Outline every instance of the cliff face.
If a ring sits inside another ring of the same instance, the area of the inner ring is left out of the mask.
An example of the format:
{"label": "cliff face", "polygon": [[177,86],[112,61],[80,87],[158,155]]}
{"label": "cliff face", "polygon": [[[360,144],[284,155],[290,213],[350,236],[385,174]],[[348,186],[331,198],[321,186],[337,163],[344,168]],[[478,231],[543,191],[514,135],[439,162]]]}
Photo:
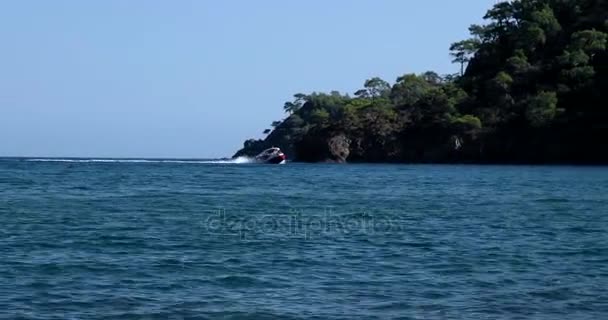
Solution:
{"label": "cliff face", "polygon": [[485,16],[489,24],[470,26],[471,38],[451,45],[451,54],[463,70],[462,74],[441,76],[433,72],[402,75],[392,84],[378,78],[368,79],[353,97],[335,92],[328,93],[297,94],[283,106],[289,117],[273,124],[275,128],[264,140],[248,140],[236,155],[254,155],[268,147],[277,146],[283,149],[291,160],[317,162],[523,163],[608,163],[608,149],[604,140],[608,135],[608,110],[605,106],[608,95],[608,2],[592,0],[563,1],[553,0],[517,0],[496,4]]}
{"label": "cliff face", "polygon": [[295,144],[296,156],[296,160],[307,162],[323,162],[344,163],[348,160],[350,153],[350,148],[351,140],[343,135],[337,135],[328,137],[324,136],[313,136],[307,137]]}

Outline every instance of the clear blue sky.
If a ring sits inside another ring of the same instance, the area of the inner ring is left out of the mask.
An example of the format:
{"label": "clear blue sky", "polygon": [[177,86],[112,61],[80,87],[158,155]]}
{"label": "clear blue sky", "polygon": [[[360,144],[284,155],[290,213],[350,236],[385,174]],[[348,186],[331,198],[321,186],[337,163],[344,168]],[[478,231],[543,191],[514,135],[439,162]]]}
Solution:
{"label": "clear blue sky", "polygon": [[0,156],[159,157],[190,157],[203,158],[229,156],[248,138],[259,137],[272,121],[283,118],[282,105],[293,93],[336,90],[353,93],[366,79],[376,75],[392,82],[400,74],[433,70],[441,73],[454,73],[459,67],[451,64],[448,49],[450,43],[466,38],[468,25],[478,22],[495,0],[435,0],[413,1],[401,0],[301,1],[267,0],[186,1],[136,0],[47,1],[19,0],[0,2]]}

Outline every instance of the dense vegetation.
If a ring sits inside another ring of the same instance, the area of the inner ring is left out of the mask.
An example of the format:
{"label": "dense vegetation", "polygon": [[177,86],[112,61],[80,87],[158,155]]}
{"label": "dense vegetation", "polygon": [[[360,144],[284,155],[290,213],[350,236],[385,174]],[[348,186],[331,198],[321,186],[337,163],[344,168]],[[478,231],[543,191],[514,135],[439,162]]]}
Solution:
{"label": "dense vegetation", "polygon": [[441,76],[433,72],[402,75],[393,85],[379,78],[369,79],[352,97],[335,92],[328,93],[296,94],[294,100],[285,104],[286,120],[274,122],[265,140],[248,140],[237,155],[252,155],[272,144],[281,147],[293,158],[302,161],[431,162],[574,163],[608,163],[608,105],[604,104],[608,96],[608,0],[520,0],[496,4],[485,16],[487,24],[470,26],[471,38],[453,44],[450,48],[454,61],[461,66],[461,74]]}

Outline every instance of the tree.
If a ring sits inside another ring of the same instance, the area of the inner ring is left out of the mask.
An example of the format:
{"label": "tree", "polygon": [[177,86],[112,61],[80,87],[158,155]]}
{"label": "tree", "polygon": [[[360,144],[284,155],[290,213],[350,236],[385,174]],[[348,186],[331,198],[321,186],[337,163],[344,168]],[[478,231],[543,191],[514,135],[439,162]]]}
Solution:
{"label": "tree", "polygon": [[457,81],[460,77],[460,74],[458,73],[455,73],[451,74],[445,74],[442,76],[443,82],[448,83],[453,83]]}
{"label": "tree", "polygon": [[371,97],[374,98],[378,97],[385,96],[390,92],[391,87],[389,83],[385,81],[378,77],[374,77],[374,78],[366,80],[364,86],[368,91]]}
{"label": "tree", "polygon": [[594,53],[598,51],[606,50],[606,45],[608,38],[608,34],[594,29],[589,30],[585,30],[576,32],[572,35],[572,43],[571,47],[573,48],[582,50],[588,53]]}
{"label": "tree", "polygon": [[496,4],[493,8],[488,11],[484,17],[484,19],[490,19],[496,21],[497,26],[501,28],[509,27],[514,24],[514,17],[515,11],[513,5],[509,1],[505,1]]}
{"label": "tree", "polygon": [[474,24],[469,27],[469,31],[473,38],[474,39],[481,43],[482,42],[489,40],[487,36],[488,35],[488,31],[487,27],[475,24]]}
{"label": "tree", "polygon": [[294,114],[295,112],[301,108],[301,105],[297,104],[293,102],[285,102],[284,107],[283,106],[284,111],[290,114]]}
{"label": "tree", "polygon": [[308,98],[308,96],[304,94],[300,93],[294,95],[294,100],[289,102],[285,102],[284,107],[283,106],[284,111],[290,114],[294,114],[296,112],[301,108]]}
{"label": "tree", "polygon": [[443,81],[442,77],[437,74],[436,72],[432,71],[428,71],[424,73],[421,76],[425,81],[432,85],[436,86],[440,85]]}
{"label": "tree", "polygon": [[556,113],[556,108],[558,101],[557,94],[554,92],[541,92],[533,97],[529,99],[527,108],[526,113],[526,118],[531,126],[536,127],[544,126],[550,122],[555,117]]}
{"label": "tree", "polygon": [[355,92],[355,96],[365,99],[368,98],[374,99],[380,97],[386,97],[390,92],[391,87],[389,83],[385,81],[378,77],[374,77],[365,81],[364,85],[364,89],[361,89]]}
{"label": "tree", "polygon": [[397,114],[392,106],[382,105],[372,105],[361,110],[359,115],[365,131],[365,136],[376,144],[383,145],[396,132],[400,129],[398,121]]}
{"label": "tree", "polygon": [[413,105],[423,97],[432,87],[427,81],[415,74],[407,74],[398,78],[396,83],[391,90],[391,99],[396,106],[409,106]]}
{"label": "tree", "polygon": [[409,110],[413,118],[413,121],[419,125],[425,126],[430,125],[442,125],[449,120],[452,114],[455,113],[455,106],[445,92],[440,88],[432,88],[425,93]]}
{"label": "tree", "polygon": [[548,35],[553,36],[558,32],[562,30],[562,28],[559,22],[555,16],[553,9],[547,4],[545,4],[537,10],[531,10],[529,20],[535,23]]}
{"label": "tree", "polygon": [[562,68],[560,73],[562,81],[564,82],[560,88],[560,92],[569,92],[572,90],[578,90],[591,86],[596,72],[594,67],[591,63],[592,57],[599,52],[605,51],[608,39],[608,34],[592,29],[573,32],[570,43],[557,60]]}
{"label": "tree", "polygon": [[303,104],[308,98],[309,97],[305,94],[299,93],[295,94],[294,93],[295,102],[301,104]]}
{"label": "tree", "polygon": [[451,51],[450,55],[455,58],[451,61],[454,63],[459,63],[461,67],[461,72],[460,70],[461,77],[464,73],[464,68],[465,64],[469,62],[474,54],[475,54],[479,47],[479,41],[475,39],[469,39],[453,43],[450,47],[450,51]]}

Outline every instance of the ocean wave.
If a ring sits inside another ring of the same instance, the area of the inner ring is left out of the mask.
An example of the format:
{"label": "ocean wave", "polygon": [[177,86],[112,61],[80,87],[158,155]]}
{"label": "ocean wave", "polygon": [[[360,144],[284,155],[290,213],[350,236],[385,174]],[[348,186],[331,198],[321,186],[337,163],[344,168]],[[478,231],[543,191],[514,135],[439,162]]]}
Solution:
{"label": "ocean wave", "polygon": [[95,158],[87,159],[59,158],[35,158],[23,159],[23,161],[30,162],[57,162],[80,163],[171,163],[194,164],[247,164],[256,162],[252,158],[244,157],[240,157],[233,159],[202,160],[188,160],[166,159],[93,159]]}

